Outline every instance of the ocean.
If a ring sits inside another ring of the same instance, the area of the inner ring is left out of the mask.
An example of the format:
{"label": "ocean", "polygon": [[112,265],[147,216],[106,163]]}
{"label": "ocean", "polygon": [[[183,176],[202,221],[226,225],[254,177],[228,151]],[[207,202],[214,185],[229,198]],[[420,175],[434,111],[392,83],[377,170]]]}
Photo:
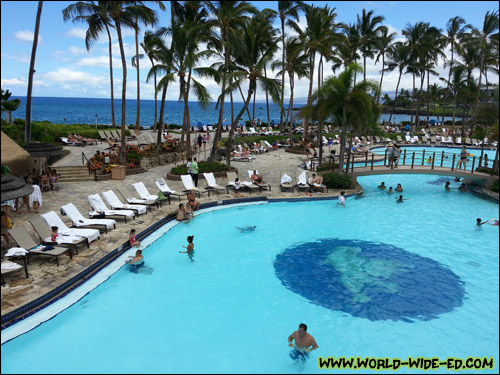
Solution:
{"label": "ocean", "polygon": [[[95,124],[112,125],[110,99],[98,98],[73,98],[51,97],[32,97],[32,121],[46,121],[59,124]],[[208,125],[217,123],[219,112],[216,108],[216,103],[210,103],[208,109],[204,109],[196,102],[189,102],[191,125],[196,125],[200,122]],[[172,124],[182,124],[183,119],[184,103],[176,101],[167,101],[165,108],[165,122]],[[154,100],[141,100],[140,115],[140,125],[146,128],[152,127],[154,123]],[[126,103],[126,125],[136,124],[136,100],[127,98]],[[258,102],[255,106],[255,118],[267,123],[267,112],[265,102]],[[26,107],[26,97],[12,96],[11,100],[17,98],[21,100],[21,105],[13,114],[13,118],[25,119]],[[270,119],[279,124],[280,113],[279,107],[270,102]],[[121,99],[115,99],[115,120],[117,125],[121,125]],[[410,121],[411,115],[397,114],[393,116],[391,122]],[[224,118],[230,123],[231,113],[229,104],[225,102],[224,111]],[[234,103],[234,116],[236,117],[244,103]],[[380,120],[388,121],[390,114],[382,114]],[[242,118],[243,122],[249,120],[249,116],[245,113]],[[2,118],[6,119],[6,114],[2,111]],[[252,103],[248,111],[252,114]],[[429,118],[436,120],[435,115]],[[450,116],[444,119],[451,120]],[[160,105],[158,100],[158,113]]]}

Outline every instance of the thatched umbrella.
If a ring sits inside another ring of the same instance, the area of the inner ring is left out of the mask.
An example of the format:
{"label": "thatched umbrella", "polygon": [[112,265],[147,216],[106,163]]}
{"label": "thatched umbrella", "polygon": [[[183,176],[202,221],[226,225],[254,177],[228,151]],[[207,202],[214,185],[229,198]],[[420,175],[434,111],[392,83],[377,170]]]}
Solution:
{"label": "thatched umbrella", "polygon": [[[22,147],[30,154],[31,158],[36,158],[36,159],[44,157],[48,158],[52,156],[56,156],[65,154],[62,147],[58,146],[48,143],[37,142],[33,142],[25,145]],[[39,167],[42,166],[38,163]]]}
{"label": "thatched umbrella", "polygon": [[16,162],[29,160],[30,154],[20,146],[2,131],[1,134],[1,154],[2,164],[9,165]]}
{"label": "thatched umbrella", "polygon": [[6,201],[26,196],[31,194],[34,190],[32,185],[26,184],[24,180],[20,178],[17,178],[11,175],[1,175],[1,193],[2,201]]}

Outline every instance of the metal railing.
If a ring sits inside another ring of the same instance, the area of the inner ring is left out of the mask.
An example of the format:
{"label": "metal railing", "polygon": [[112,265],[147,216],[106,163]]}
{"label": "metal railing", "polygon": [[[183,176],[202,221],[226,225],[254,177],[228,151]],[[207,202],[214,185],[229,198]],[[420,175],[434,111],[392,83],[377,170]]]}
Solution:
{"label": "metal railing", "polygon": [[89,159],[88,159],[84,153],[83,151],[82,154],[82,165],[85,165],[85,160],[88,169],[89,175],[91,175],[93,171],[94,178],[97,182],[97,173],[96,169],[91,169],[91,164],[92,164]]}
{"label": "metal railing", "polygon": [[[377,154],[372,153],[371,157],[369,162],[368,150],[362,153],[348,154],[345,171],[348,173],[349,169],[354,173],[355,164],[357,164],[356,168],[366,167],[370,166],[370,170],[373,170],[374,166],[386,166],[392,169],[401,166],[410,166],[412,170],[416,167],[427,167],[432,170],[439,166],[441,168],[448,168],[452,171],[466,171],[472,174],[476,173],[476,167],[488,168],[494,164],[494,160],[489,159],[483,156],[469,155],[465,161],[461,160],[459,154],[457,160],[457,154],[453,153],[440,152],[418,151],[408,152],[405,148],[402,153],[398,156],[397,160],[390,160],[386,149],[384,154],[379,154],[380,158],[375,159]],[[359,155],[364,156],[364,162],[360,160]],[[492,176],[495,174],[492,168],[490,173]]]}

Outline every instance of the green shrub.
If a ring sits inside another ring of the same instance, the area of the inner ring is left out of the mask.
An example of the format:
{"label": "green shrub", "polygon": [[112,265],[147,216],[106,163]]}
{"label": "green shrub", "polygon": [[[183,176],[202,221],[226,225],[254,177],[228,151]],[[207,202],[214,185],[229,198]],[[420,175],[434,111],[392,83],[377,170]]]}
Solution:
{"label": "green shrub", "polygon": [[334,170],[336,169],[338,165],[335,163],[326,163],[316,168],[318,172],[325,171],[329,171]]}
{"label": "green shrub", "polygon": [[351,175],[330,173],[323,175],[323,182],[328,188],[339,189],[350,189],[354,188],[355,184],[353,177]]}
{"label": "green shrub", "polygon": [[498,179],[493,183],[492,190],[493,191],[498,193],[499,191],[499,181]]}
{"label": "green shrub", "polygon": [[140,161],[141,157],[141,156],[135,153],[131,152],[126,155],[127,162],[131,162],[135,160],[136,161]]}
{"label": "green shrub", "polygon": [[[205,173],[216,172],[227,171],[228,169],[226,164],[224,164],[216,162],[211,163],[207,162],[200,162],[199,164],[198,162],[199,169],[199,173]],[[171,172],[178,175],[183,175],[187,174],[187,168],[186,164],[183,164],[176,167],[172,168]]]}

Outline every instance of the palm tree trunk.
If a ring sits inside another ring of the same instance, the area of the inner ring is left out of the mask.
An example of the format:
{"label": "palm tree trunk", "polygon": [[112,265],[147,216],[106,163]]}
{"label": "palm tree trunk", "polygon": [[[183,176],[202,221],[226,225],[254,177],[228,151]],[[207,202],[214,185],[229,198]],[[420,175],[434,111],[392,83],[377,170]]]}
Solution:
{"label": "palm tree trunk", "polygon": [[191,134],[190,117],[188,102],[189,96],[190,84],[192,69],[190,68],[189,70],[187,83],[184,95],[184,99],[185,103],[184,110],[186,120],[187,130],[187,144],[186,159],[189,159],[191,156],[191,137],[190,139]]}
{"label": "palm tree trunk", "polygon": [[427,115],[426,119],[428,125],[429,122],[430,109],[429,102],[430,98],[429,97],[429,85],[430,87],[429,78],[429,71],[427,71],[427,93],[426,97],[427,101],[426,107],[427,105]]}
{"label": "palm tree trunk", "polygon": [[156,151],[158,156],[160,150],[162,138],[163,120],[165,106],[167,90],[168,88],[168,82],[163,88],[161,103],[160,107],[159,124],[158,123],[157,146]]}
{"label": "palm tree trunk", "polygon": [[114,84],[112,61],[112,44],[111,35],[109,29],[109,28],[106,23],[105,26],[107,32],[109,44],[108,46],[109,52],[110,77],[110,82],[111,102],[111,106],[112,126],[116,127],[115,115],[114,100]]}
{"label": "palm tree trunk", "polygon": [[419,121],[420,106],[422,99],[423,86],[425,78],[425,72],[422,72],[421,75],[421,84],[419,92],[419,96],[418,98],[416,111],[415,122],[415,131]]}
{"label": "palm tree trunk", "polygon": [[290,100],[289,111],[288,115],[290,116],[290,120],[289,124],[290,130],[290,146],[292,145],[293,137],[293,109],[294,89],[294,78],[292,73],[290,76],[290,91],[291,89]]}
{"label": "palm tree trunk", "polygon": [[402,70],[400,68],[400,72],[397,85],[396,87],[396,91],[394,100],[391,113],[389,118],[389,122],[390,124],[395,108],[396,100],[398,96],[398,90],[402,74]]}
{"label": "palm tree trunk", "polygon": [[[156,71],[154,71],[154,83],[155,97],[154,116],[154,120],[153,129],[156,130],[157,128],[157,78]],[[151,63],[153,68],[154,68],[154,61],[151,57],[150,59]]]}
{"label": "palm tree trunk", "polygon": [[382,85],[385,69],[384,71],[385,61],[385,54],[382,54],[382,69],[380,82],[379,86],[379,90],[376,103],[379,104],[381,92],[382,92]]}
{"label": "palm tree trunk", "polygon": [[[270,118],[269,101],[269,95],[267,89],[266,91],[266,99],[267,117],[268,122],[267,120],[268,127],[271,126]],[[264,75],[266,79],[267,77],[267,70],[265,66],[264,68]],[[282,102],[283,104],[283,101]]]}
{"label": "palm tree trunk", "polygon": [[482,80],[483,64],[484,60],[485,59],[481,58],[479,70],[479,76],[478,89],[475,102],[475,108],[477,111],[479,102],[480,95],[480,91]]}
{"label": "palm tree trunk", "polygon": [[[285,30],[284,28],[285,24],[285,19],[283,16],[281,19],[282,41],[282,75],[281,79],[282,83],[281,94],[281,98],[280,119],[280,133],[283,132],[283,127],[284,107],[284,101],[285,79],[285,71],[284,67],[285,61]],[[268,121],[268,126],[270,125]]]}
{"label": "palm tree trunk", "polygon": [[124,165],[126,162],[125,149],[126,145],[125,138],[126,121],[125,117],[126,113],[126,92],[127,70],[125,56],[123,45],[120,22],[117,20],[115,20],[115,24],[118,37],[119,44],[122,63],[123,76],[122,89],[122,105],[121,128],[121,139],[120,162]]}
{"label": "palm tree trunk", "polygon": [[[315,52],[311,51],[310,62],[310,80],[308,96],[307,107],[310,108],[312,104],[312,97],[313,81],[314,77],[313,76],[314,72],[315,56]],[[308,138],[309,128],[309,116],[307,116],[305,120],[304,138],[304,142],[307,142]]]}
{"label": "palm tree trunk", "polygon": [[254,84],[256,83],[251,81],[249,85],[248,94],[243,107],[240,111],[235,120],[232,122],[230,131],[226,145],[226,165],[230,168],[231,154],[231,149],[233,145],[234,134],[236,126],[243,114],[247,108],[251,99],[253,93],[253,89],[256,85]]}
{"label": "palm tree trunk", "polygon": [[225,100],[224,102],[225,95],[224,93],[226,89],[226,78],[224,75],[223,79],[220,108],[219,115],[218,124],[214,138],[213,143],[212,149],[209,156],[208,160],[209,162],[213,162],[214,161],[216,152],[218,147],[217,146],[219,140],[221,139],[222,135],[223,116],[224,106]]}
{"label": "palm tree trunk", "polygon": [[254,126],[255,122],[255,110],[256,94],[256,89],[253,94],[253,104],[252,113],[251,126]]}
{"label": "palm tree trunk", "polygon": [[412,98],[411,111],[411,115],[410,126],[413,127],[414,106],[415,94],[415,74],[413,71],[413,85]]}
{"label": "palm tree trunk", "polygon": [[[238,83],[238,88],[242,99],[243,101],[244,102],[245,102],[245,98],[242,91],[241,87]],[[252,119],[248,108],[247,106],[246,110],[249,120],[252,126]]]}
{"label": "palm tree trunk", "polygon": [[[137,105],[136,118],[136,122],[135,129],[138,130],[140,129],[140,79],[139,62],[140,58],[139,57],[139,52],[138,45],[139,47],[138,38],[138,31],[136,28],[135,33],[136,55],[136,61],[137,83]],[[136,18],[136,25],[137,23],[138,22]]]}
{"label": "palm tree trunk", "polygon": [[341,141],[339,159],[339,164],[337,172],[338,174],[342,174],[343,170],[344,162],[345,146],[346,140],[347,126],[346,111],[344,107],[343,113],[342,126],[341,137]]}
{"label": "palm tree trunk", "polygon": [[30,143],[31,137],[31,102],[33,82],[33,75],[35,71],[34,67],[37,47],[40,23],[43,1],[39,1],[38,4],[35,29],[31,56],[28,85],[26,106],[25,127],[25,141]]}

